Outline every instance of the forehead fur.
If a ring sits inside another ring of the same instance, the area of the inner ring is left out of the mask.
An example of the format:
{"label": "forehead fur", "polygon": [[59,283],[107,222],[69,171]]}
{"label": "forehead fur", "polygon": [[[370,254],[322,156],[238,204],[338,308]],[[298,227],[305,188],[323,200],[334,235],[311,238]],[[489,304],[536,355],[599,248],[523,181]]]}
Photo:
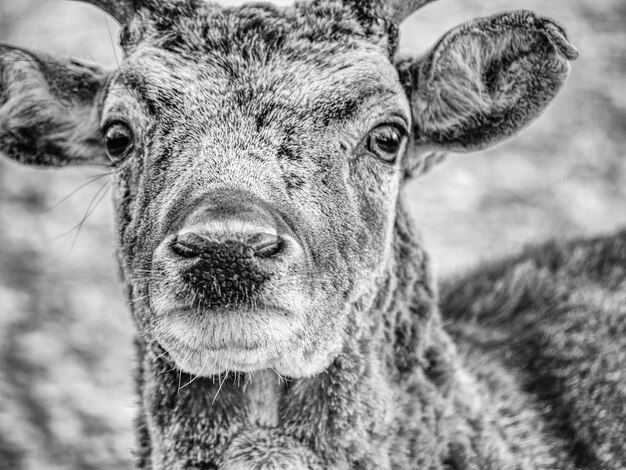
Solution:
{"label": "forehead fur", "polygon": [[131,51],[139,44],[147,42],[182,55],[192,55],[208,51],[219,52],[224,55],[246,52],[252,57],[276,53],[287,54],[298,54],[303,44],[309,46],[313,43],[326,43],[326,48],[331,44],[337,48],[350,48],[365,40],[375,44],[392,54],[397,40],[397,29],[394,24],[381,18],[364,20],[360,11],[339,1],[327,0],[298,3],[294,6],[285,8],[260,3],[231,8],[224,8],[213,3],[195,0],[187,1],[153,2],[150,8],[140,9],[134,20],[122,32],[121,43],[124,50]]}
{"label": "forehead fur", "polygon": [[[160,11],[165,16],[157,16],[154,10],[138,12],[142,21],[132,23],[123,35],[127,56],[116,83],[121,88],[134,90],[154,114],[163,116],[170,113],[178,114],[182,105],[188,117],[210,100],[217,99],[222,121],[229,108],[255,109],[258,127],[280,115],[307,120],[311,115],[325,125],[350,118],[373,99],[384,106],[395,97],[404,96],[395,68],[390,62],[387,48],[343,4],[315,2],[282,9],[269,5],[254,5],[225,9],[213,4],[202,3],[198,5],[187,3],[173,12]],[[211,117],[203,109],[203,120]],[[408,110],[401,109],[399,113],[409,115]]]}
{"label": "forehead fur", "polygon": [[[150,46],[141,46],[122,67],[115,83],[120,90],[133,89],[153,115],[165,116],[170,113],[177,113],[181,105],[189,111],[210,99],[217,99],[222,115],[231,106],[251,109],[252,103],[269,120],[274,113],[291,115],[300,114],[303,119],[312,114],[317,116],[326,125],[338,120],[349,120],[367,104],[373,101],[379,106],[389,102],[397,103],[396,97],[405,97],[395,68],[376,48],[369,46],[358,49],[315,56],[307,52],[297,57],[277,55],[256,60],[246,60],[240,55],[231,54],[227,57],[210,52],[193,59]],[[408,114],[408,108],[404,105],[399,112]]]}

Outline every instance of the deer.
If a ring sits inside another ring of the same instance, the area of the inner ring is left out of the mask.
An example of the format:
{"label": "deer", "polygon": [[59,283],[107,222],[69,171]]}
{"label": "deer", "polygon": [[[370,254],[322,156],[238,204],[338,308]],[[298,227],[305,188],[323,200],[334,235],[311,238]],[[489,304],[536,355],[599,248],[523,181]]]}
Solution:
{"label": "deer", "polygon": [[465,324],[457,310],[443,318],[429,256],[404,206],[400,191],[406,181],[425,172],[446,154],[476,152],[515,136],[539,117],[559,92],[578,53],[558,23],[525,10],[506,12],[464,23],[448,32],[424,55],[409,58],[398,54],[399,24],[431,0],[313,0],[282,8],[260,3],[227,8],[201,0],[83,0],[107,12],[122,25],[119,42],[124,54],[116,71],[105,71],[93,64],[0,44],[0,152],[18,163],[49,168],[76,165],[105,165],[111,169],[119,272],[136,330],[136,388],[138,397],[136,467],[143,470],[210,469],[436,469],[575,468],[579,443],[554,430],[531,395],[514,381],[514,373],[500,366],[504,379],[497,381],[479,369],[481,355],[468,352],[463,337],[445,329],[448,321]]}

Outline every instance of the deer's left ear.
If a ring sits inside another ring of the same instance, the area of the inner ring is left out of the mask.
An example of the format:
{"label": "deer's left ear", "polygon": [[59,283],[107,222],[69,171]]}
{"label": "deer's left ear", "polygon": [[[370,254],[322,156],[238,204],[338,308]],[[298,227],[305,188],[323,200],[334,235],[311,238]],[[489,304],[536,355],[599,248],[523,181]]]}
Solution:
{"label": "deer's left ear", "polygon": [[469,22],[447,33],[430,52],[420,59],[398,60],[397,67],[410,99],[414,121],[413,140],[418,152],[456,151],[463,152],[479,150],[496,144],[520,132],[542,113],[564,84],[569,72],[569,61],[577,58],[578,52],[567,40],[564,30],[550,20],[538,17],[527,11],[515,11]]}
{"label": "deer's left ear", "polygon": [[98,98],[106,82],[106,75],[97,67],[73,60],[63,61],[0,44],[0,152],[21,163],[42,166],[63,166],[75,164],[108,164],[99,125]]}

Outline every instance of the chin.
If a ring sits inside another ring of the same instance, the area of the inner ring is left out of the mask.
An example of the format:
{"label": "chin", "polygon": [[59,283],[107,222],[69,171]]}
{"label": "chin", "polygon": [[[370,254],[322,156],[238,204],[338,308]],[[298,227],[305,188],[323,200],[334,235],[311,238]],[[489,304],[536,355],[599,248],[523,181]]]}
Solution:
{"label": "chin", "polygon": [[186,373],[197,376],[205,377],[209,377],[231,372],[240,373],[250,373],[264,370],[272,368],[271,364],[272,360],[270,352],[263,348],[247,350],[228,349],[216,350],[201,347],[197,348],[181,347],[179,346],[175,348],[166,348],[173,359],[178,369]]}
{"label": "chin", "polygon": [[269,369],[284,377],[293,378],[309,377],[324,371],[341,351],[341,335],[339,330],[332,334],[316,335],[294,315],[284,310],[268,310],[256,311],[248,309],[237,310],[218,309],[208,312],[194,312],[184,311],[170,312],[158,322],[159,327],[154,330],[155,339],[167,352],[179,369],[192,375],[209,377],[230,372],[241,373],[251,373]]}

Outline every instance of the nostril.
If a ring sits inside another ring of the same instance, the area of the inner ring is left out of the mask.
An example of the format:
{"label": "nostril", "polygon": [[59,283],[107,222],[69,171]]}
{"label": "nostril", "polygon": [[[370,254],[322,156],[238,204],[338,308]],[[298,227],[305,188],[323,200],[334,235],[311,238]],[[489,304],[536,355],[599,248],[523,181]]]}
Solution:
{"label": "nostril", "polygon": [[281,242],[277,234],[269,233],[257,233],[247,238],[245,243],[253,249],[256,257],[267,258],[274,256],[281,250]]}
{"label": "nostril", "polygon": [[282,242],[277,234],[264,232],[252,234],[240,241],[232,240],[217,241],[197,234],[193,232],[188,232],[179,235],[173,240],[170,246],[173,252],[183,258],[202,258],[211,257],[223,252],[231,252],[235,255],[247,258],[255,257],[262,258],[269,258],[279,253],[282,248]]}
{"label": "nostril", "polygon": [[179,235],[173,240],[171,246],[172,250],[181,257],[188,258],[196,257],[208,249],[210,241],[192,232]]}

